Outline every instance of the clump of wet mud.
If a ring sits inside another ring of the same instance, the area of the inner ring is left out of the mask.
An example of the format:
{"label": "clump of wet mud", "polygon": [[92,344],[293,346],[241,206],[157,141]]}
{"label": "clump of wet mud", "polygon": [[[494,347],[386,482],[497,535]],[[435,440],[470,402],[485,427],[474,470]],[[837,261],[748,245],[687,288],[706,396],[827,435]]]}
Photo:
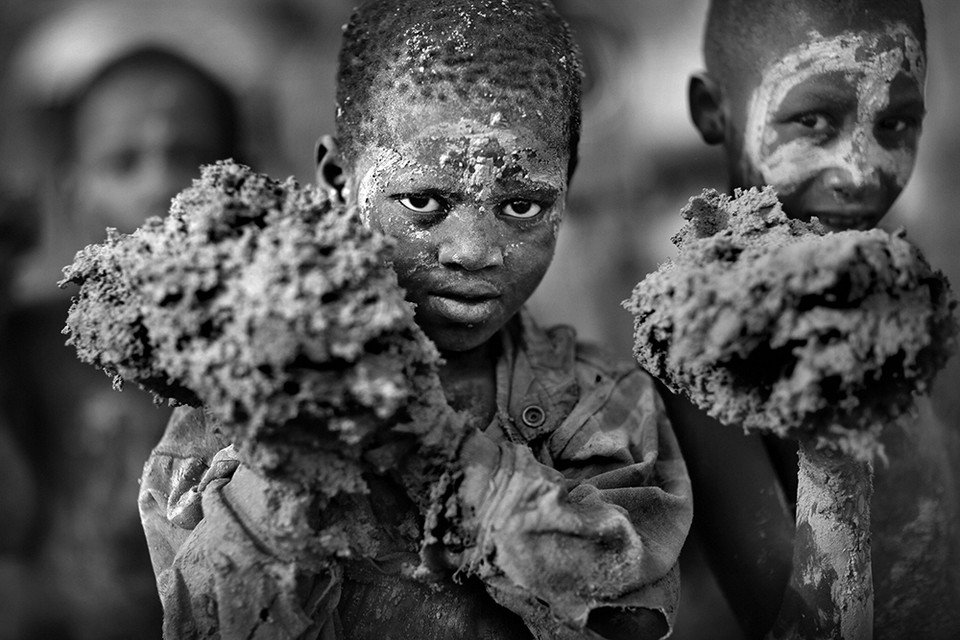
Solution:
{"label": "clump of wet mud", "polygon": [[383,452],[375,461],[368,453],[398,434],[417,441],[422,458],[442,460],[455,447],[456,419],[446,404],[436,371],[440,354],[414,321],[414,312],[389,265],[392,241],[361,224],[357,211],[332,203],[320,189],[302,187],[291,178],[281,182],[225,160],[202,168],[201,177],[174,199],[168,217],[151,219],[130,235],[109,230],[106,242],[85,247],[65,270],[60,286],[79,285],[64,329],[79,358],[113,376],[117,388],[125,381],[140,385],[161,400],[204,407],[222,433],[256,472],[326,496],[367,491],[363,473],[397,463]]}
{"label": "clump of wet mud", "polygon": [[956,344],[955,302],[944,275],[932,269],[918,249],[907,241],[904,233],[879,230],[828,233],[817,221],[805,222],[787,219],[772,189],[738,191],[733,198],[709,189],[691,199],[682,212],[686,224],[673,240],[679,253],[639,283],[624,306],[634,315],[635,353],[638,362],[675,392],[682,393],[722,423],[742,425],[747,432],[772,432],[781,437],[810,438],[865,460],[874,454],[877,429],[911,409],[914,395],[926,390]]}

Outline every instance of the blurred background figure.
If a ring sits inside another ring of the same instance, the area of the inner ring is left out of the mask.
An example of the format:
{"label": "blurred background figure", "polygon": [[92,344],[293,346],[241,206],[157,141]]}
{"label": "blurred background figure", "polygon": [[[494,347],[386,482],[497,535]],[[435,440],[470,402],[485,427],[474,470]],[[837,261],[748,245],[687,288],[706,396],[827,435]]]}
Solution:
{"label": "blurred background figure", "polygon": [[[149,217],[166,215],[171,199],[199,175],[199,166],[227,157],[255,165],[243,123],[251,115],[250,96],[273,53],[269,38],[225,12],[182,4],[70,3],[35,25],[14,53],[8,78],[25,121],[17,165],[9,168],[11,183],[28,185],[38,204],[34,212],[24,212],[39,229],[38,245],[18,272],[4,270],[4,276],[15,275],[3,331],[7,419],[2,425],[4,478],[35,490],[2,494],[5,520],[8,494],[21,499],[9,508],[27,537],[1,542],[16,549],[18,562],[10,565],[8,583],[19,577],[17,600],[2,606],[18,626],[0,630],[9,638],[159,638],[162,614],[136,506],[137,480],[169,417],[169,408],[155,405],[149,395],[135,387],[116,393],[106,375],[79,361],[61,333],[73,291],[56,289],[61,270],[83,246],[104,240],[107,226],[131,233]],[[256,125],[269,136],[270,121],[262,116]]]}
{"label": "blurred background figure", "polygon": [[129,234],[148,216],[166,216],[171,198],[196,176],[199,165],[221,158],[244,160],[239,138],[237,106],[232,94],[220,81],[172,49],[150,45],[119,55],[90,79],[66,110],[63,131],[64,154],[61,176],[66,201],[72,204],[70,213],[79,233],[87,237],[74,237],[76,243],[101,240],[104,228],[113,227]]}
{"label": "blurred background figure", "polygon": [[18,375],[10,359],[7,326],[10,305],[10,282],[19,258],[33,245],[36,235],[36,213],[31,202],[8,185],[0,184],[0,512],[3,522],[0,532],[0,602],[4,603],[5,614],[0,617],[0,638],[19,638],[23,630],[23,584],[30,580],[31,568],[28,558],[37,509],[37,492],[34,474],[27,457],[13,431],[11,422],[16,401],[13,391],[13,382]]}
{"label": "blurred background figure", "polygon": [[4,134],[3,150],[18,157],[16,165],[8,168],[19,181],[34,184],[43,202],[41,243],[16,283],[15,296],[24,301],[50,296],[62,266],[70,262],[78,248],[103,239],[108,225],[129,233],[151,215],[166,215],[170,199],[199,175],[198,165],[229,156],[248,163],[262,162],[277,171],[274,123],[263,96],[262,81],[276,55],[272,36],[255,25],[254,17],[213,2],[126,2],[118,1],[66,2],[31,28],[11,56],[6,88],[10,92],[9,107],[27,125]]}

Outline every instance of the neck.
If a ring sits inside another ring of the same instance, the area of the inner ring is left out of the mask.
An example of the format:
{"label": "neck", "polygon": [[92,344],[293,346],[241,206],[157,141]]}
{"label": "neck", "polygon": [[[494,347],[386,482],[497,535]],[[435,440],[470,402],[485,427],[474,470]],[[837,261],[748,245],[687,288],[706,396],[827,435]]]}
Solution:
{"label": "neck", "polygon": [[496,361],[499,348],[498,335],[483,344],[469,351],[445,351],[441,354],[445,361],[440,370],[440,378],[447,400],[454,409],[470,413],[482,426],[486,426],[496,413]]}

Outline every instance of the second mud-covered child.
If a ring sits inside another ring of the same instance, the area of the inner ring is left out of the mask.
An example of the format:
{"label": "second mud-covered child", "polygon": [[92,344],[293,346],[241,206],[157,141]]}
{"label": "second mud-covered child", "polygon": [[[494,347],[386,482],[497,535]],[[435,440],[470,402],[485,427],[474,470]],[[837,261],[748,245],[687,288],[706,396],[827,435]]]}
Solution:
{"label": "second mud-covered child", "polygon": [[[872,229],[885,216],[909,180],[916,159],[925,111],[926,31],[920,0],[892,1],[834,0],[713,0],[703,43],[707,72],[691,77],[689,96],[692,120],[706,143],[723,145],[731,189],[773,185],[788,216],[805,220],[816,217],[831,230]],[[953,638],[960,632],[957,603],[960,599],[960,543],[956,477],[950,463],[950,442],[956,438],[935,415],[928,400],[920,399],[919,417],[886,425],[881,438],[888,462],[876,462],[872,530],[875,638]],[[689,414],[676,429],[689,464],[698,506],[697,526],[721,586],[750,638],[765,636],[786,600],[779,627],[799,622],[788,586],[793,548],[793,512],[790,503],[796,491],[796,446],[705,424],[697,428],[700,419]]]}

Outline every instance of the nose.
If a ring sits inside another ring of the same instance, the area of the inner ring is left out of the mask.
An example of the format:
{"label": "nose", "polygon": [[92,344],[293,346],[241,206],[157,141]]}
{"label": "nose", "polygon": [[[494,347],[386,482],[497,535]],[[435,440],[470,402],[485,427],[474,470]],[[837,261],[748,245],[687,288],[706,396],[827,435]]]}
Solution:
{"label": "nose", "polygon": [[443,222],[443,234],[439,248],[439,261],[444,266],[471,271],[475,271],[503,265],[503,250],[493,215],[479,209],[470,207],[461,207],[451,212]]}
{"label": "nose", "polygon": [[861,200],[865,197],[873,194],[879,190],[880,186],[879,173],[871,166],[851,167],[841,165],[828,168],[821,174],[821,179],[826,188],[839,200],[844,201]]}
{"label": "nose", "polygon": [[841,197],[843,199],[847,199],[853,196],[856,189],[855,183],[852,172],[844,167],[831,167],[824,172],[822,178],[825,185],[831,193]]}
{"label": "nose", "polygon": [[866,127],[858,125],[849,132],[849,137],[838,144],[835,150],[834,163],[823,172],[821,178],[828,190],[841,200],[857,200],[880,190],[881,180],[877,159],[883,157],[884,152],[872,132]]}

